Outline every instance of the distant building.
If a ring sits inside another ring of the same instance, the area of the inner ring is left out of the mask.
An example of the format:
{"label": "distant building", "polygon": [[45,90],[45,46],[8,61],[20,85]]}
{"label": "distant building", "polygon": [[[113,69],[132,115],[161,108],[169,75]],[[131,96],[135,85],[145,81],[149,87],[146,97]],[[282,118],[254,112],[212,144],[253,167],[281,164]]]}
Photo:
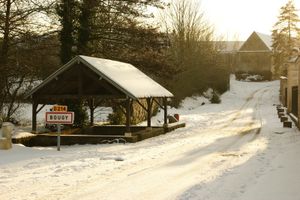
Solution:
{"label": "distant building", "polygon": [[298,85],[299,83],[298,78],[299,80],[298,74],[300,62],[299,56],[297,56],[289,60],[289,62],[287,68],[287,101],[286,103],[287,107],[287,111],[288,113],[292,113],[294,116],[298,116]]}
{"label": "distant building", "polygon": [[250,36],[237,51],[235,73],[241,73],[258,74],[263,75],[265,79],[271,79],[272,75],[272,40],[271,36],[257,32],[253,32]]}
{"label": "distant building", "polygon": [[295,122],[298,127],[300,127],[299,120],[300,110],[299,112],[300,106],[300,99],[299,94],[300,96],[299,88],[300,90],[299,84],[300,72],[299,74],[300,62],[300,58],[299,54],[297,55],[293,55],[293,56],[288,62],[286,65],[287,72],[287,76],[286,77],[282,76],[280,78],[280,100],[283,105],[287,108],[287,112]]}
{"label": "distant building", "polygon": [[237,52],[244,42],[245,41],[220,41],[215,43],[217,50],[218,48],[219,55],[219,59],[221,63],[229,69],[231,73],[235,73],[236,59]]}

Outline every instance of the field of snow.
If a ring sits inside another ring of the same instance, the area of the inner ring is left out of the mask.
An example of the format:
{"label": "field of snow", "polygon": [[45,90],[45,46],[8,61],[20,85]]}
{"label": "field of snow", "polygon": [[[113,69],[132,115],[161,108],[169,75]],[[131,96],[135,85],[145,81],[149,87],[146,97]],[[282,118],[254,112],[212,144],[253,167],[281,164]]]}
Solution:
{"label": "field of snow", "polygon": [[[30,128],[32,115],[32,104],[23,103],[25,104],[21,104],[19,111],[13,116],[17,121],[19,121],[22,126],[28,126],[30,130]],[[107,118],[110,113],[112,113],[112,108],[108,107],[97,107],[94,112],[94,122],[96,123],[107,122]],[[40,127],[44,127],[45,125],[45,113],[50,111],[50,109],[54,106],[52,105],[46,105],[45,107],[41,109],[41,110],[37,115],[37,123]],[[87,107],[86,107],[88,115],[90,114]]]}
{"label": "field of snow", "polygon": [[[186,127],[167,134],[132,144],[88,145],[62,146],[60,153],[54,148],[30,148],[19,145],[14,145],[12,150],[0,152],[0,199],[6,200],[31,199],[93,199],[163,200],[167,199],[192,200],[298,200],[300,196],[300,171],[300,134],[296,128],[284,128],[277,117],[276,108],[273,104],[278,104],[279,82],[239,82],[232,79],[230,91],[223,95],[221,104],[202,104],[203,99],[199,97],[188,98],[183,103],[181,108],[169,110],[170,114],[179,113],[182,121],[186,122]],[[153,123],[158,122],[161,116],[153,117]]]}

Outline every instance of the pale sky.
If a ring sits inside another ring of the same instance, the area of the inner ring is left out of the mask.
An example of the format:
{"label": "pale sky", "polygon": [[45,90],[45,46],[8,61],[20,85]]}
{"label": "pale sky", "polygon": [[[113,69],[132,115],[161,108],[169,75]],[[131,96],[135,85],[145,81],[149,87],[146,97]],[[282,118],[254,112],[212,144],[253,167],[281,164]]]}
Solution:
{"label": "pale sky", "polygon": [[[239,36],[239,40],[246,40],[250,35],[254,31],[255,31],[267,34],[271,34],[272,27],[277,20],[280,11],[280,7],[284,6],[289,0],[202,0],[201,6],[206,15],[206,16],[211,23],[214,24],[216,32],[223,35],[229,40],[236,39],[235,35]],[[297,9],[300,9],[300,0],[294,0],[295,5]],[[299,11],[297,15],[300,15]]]}

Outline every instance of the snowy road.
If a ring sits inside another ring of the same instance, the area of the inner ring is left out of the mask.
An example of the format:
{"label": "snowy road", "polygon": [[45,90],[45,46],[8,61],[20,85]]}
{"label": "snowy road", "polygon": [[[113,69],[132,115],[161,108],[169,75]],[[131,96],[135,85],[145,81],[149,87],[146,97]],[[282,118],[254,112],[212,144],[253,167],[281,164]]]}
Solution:
{"label": "snowy road", "polygon": [[[282,129],[273,104],[278,103],[278,82],[252,83],[232,81],[231,90],[222,96],[222,104],[201,106],[201,98],[190,98],[185,101],[182,108],[170,112],[180,113],[181,119],[187,123],[187,127],[159,137],[149,139],[135,144],[93,145],[63,147],[61,152],[56,152],[54,148],[27,148],[20,146],[15,146],[13,151],[7,152],[0,151],[0,199],[126,199],[130,200],[139,199],[175,199],[216,200],[249,199],[295,200],[300,199],[300,192],[297,187],[300,183],[299,167],[300,139],[299,132],[295,129]],[[125,161],[115,161],[121,157]]]}

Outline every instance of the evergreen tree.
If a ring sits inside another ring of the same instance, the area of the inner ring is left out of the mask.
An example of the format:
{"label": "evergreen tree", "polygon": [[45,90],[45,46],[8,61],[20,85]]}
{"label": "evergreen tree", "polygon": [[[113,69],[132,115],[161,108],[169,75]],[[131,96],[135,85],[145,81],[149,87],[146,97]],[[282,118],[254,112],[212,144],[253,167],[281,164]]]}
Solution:
{"label": "evergreen tree", "polygon": [[76,27],[78,12],[78,4],[76,0],[61,0],[59,4],[57,6],[57,12],[61,24],[60,37],[61,48],[60,53],[61,62],[64,64],[68,62],[74,55],[76,36]]}
{"label": "evergreen tree", "polygon": [[95,17],[95,8],[97,4],[97,0],[83,0],[81,4],[80,5],[79,27],[78,32],[78,44],[77,46],[79,55],[80,54],[86,55],[90,54],[91,49],[90,51],[89,43],[91,39],[92,25],[92,19],[94,15]]}
{"label": "evergreen tree", "polygon": [[[77,31],[79,11],[79,5],[78,1],[74,0],[62,0],[57,6],[57,12],[61,24],[61,28],[59,36],[60,36],[60,41],[61,45],[60,54],[61,63],[64,64],[71,60],[73,56],[77,53],[77,37],[78,31]],[[87,115],[86,110],[83,105],[81,98],[77,100],[66,100],[65,103],[68,107],[69,110],[74,112],[75,114],[74,127],[83,127],[87,119]],[[80,19],[85,16],[81,15]],[[87,27],[83,22],[85,28]]]}
{"label": "evergreen tree", "polygon": [[273,53],[274,71],[274,72],[273,76],[279,78],[280,75],[284,75],[284,73],[282,67],[286,59],[284,58],[288,58],[288,56],[287,51],[286,51],[284,46],[283,45],[285,44],[284,40],[285,38],[283,34],[279,34],[277,30],[273,30],[272,32],[272,36],[273,44],[272,42]]}
{"label": "evergreen tree", "polygon": [[283,68],[282,70],[283,63],[287,61],[292,52],[293,47],[295,47],[296,43],[296,38],[298,37],[299,31],[298,25],[299,21],[299,18],[297,14],[297,11],[292,0],[289,0],[286,5],[282,6],[280,10],[280,14],[278,18],[278,20],[275,24],[272,31],[272,36],[273,44],[272,46],[274,54],[275,74],[279,75],[282,74]]}
{"label": "evergreen tree", "polygon": [[167,63],[167,59],[161,49],[166,46],[167,41],[166,36],[158,31],[158,29],[150,25],[147,25],[144,19],[152,16],[144,14],[148,6],[153,6],[158,7],[163,6],[160,0],[149,0],[145,1],[139,0],[130,1],[114,0],[82,0],[80,4],[80,15],[78,23],[78,44],[77,42],[78,53],[88,55],[117,60],[131,63],[147,73],[148,73],[157,77],[164,77],[171,74],[170,72],[171,66]]}

